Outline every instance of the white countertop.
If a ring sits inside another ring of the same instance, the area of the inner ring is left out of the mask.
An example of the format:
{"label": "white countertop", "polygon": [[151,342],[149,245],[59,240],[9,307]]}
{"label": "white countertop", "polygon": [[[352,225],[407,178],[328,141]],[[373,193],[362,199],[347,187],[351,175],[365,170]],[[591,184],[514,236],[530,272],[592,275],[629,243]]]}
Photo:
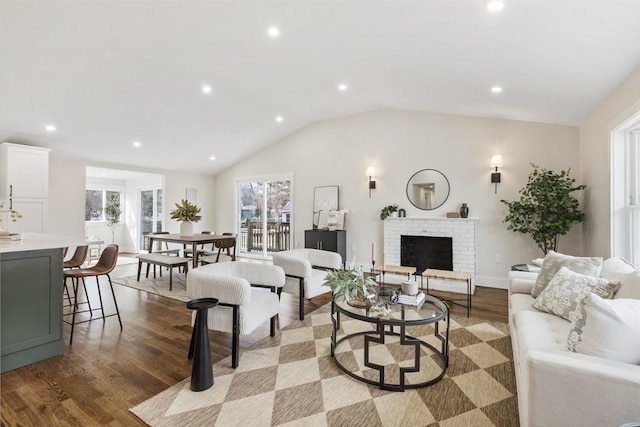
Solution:
{"label": "white countertop", "polygon": [[0,253],[6,253],[57,248],[68,247],[90,244],[102,244],[102,241],[87,241],[82,239],[73,238],[62,236],[34,233],[22,233],[22,239],[17,241],[0,241]]}

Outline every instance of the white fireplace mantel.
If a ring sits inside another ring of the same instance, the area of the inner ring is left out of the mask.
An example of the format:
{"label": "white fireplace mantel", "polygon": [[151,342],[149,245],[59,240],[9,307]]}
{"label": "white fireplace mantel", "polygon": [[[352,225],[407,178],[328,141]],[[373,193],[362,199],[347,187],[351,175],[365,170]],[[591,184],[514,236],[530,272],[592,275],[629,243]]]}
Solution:
{"label": "white fireplace mantel", "polygon": [[[477,228],[478,218],[413,217],[409,218],[387,218],[384,222],[384,246],[385,263],[393,265],[400,265],[401,237],[403,235],[437,237],[447,237],[452,238],[452,248],[453,270],[460,272],[469,272],[475,279],[477,267]],[[456,285],[442,282],[436,288],[447,290],[458,291]]]}

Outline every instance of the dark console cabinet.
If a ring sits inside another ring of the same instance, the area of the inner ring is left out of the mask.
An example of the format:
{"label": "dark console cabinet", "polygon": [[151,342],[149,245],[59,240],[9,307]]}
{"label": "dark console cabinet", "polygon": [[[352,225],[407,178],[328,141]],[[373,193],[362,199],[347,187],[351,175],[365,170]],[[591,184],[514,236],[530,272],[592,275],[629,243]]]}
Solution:
{"label": "dark console cabinet", "polygon": [[328,230],[305,230],[305,248],[317,249],[336,252],[342,256],[343,265],[346,261],[347,248],[346,241],[346,230],[340,230],[330,231]]}

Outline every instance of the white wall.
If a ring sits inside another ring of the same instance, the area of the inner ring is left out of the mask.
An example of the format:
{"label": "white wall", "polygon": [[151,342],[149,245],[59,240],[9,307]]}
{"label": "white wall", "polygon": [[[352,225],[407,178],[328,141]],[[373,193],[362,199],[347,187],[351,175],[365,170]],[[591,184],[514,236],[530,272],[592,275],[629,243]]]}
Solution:
{"label": "white wall", "polygon": [[640,67],[637,67],[612,93],[599,107],[595,109],[580,127],[580,150],[581,182],[589,186],[585,200],[586,219],[583,225],[583,252],[590,255],[608,257],[611,253],[611,230],[610,226],[611,214],[611,131],[621,124],[627,118],[640,111]]}
{"label": "white wall", "polygon": [[[447,211],[458,211],[462,202],[468,203],[471,217],[478,217],[478,284],[503,287],[510,265],[525,262],[542,255],[529,237],[507,231],[502,221],[507,211],[499,199],[516,199],[518,190],[526,184],[531,162],[549,169],[557,170],[571,168],[577,178],[579,153],[578,128],[566,126],[409,111],[383,110],[316,123],[307,127],[217,175],[215,184],[216,204],[214,212],[216,230],[235,230],[235,195],[234,180],[239,177],[292,172],[294,176],[294,247],[304,247],[304,230],[311,228],[314,186],[339,185],[341,208],[349,207],[356,211],[346,217],[348,261],[355,255],[359,264],[370,265],[371,242],[382,248],[383,225],[378,216],[381,208],[395,202],[406,210],[408,217],[445,216]],[[451,192],[445,206],[433,211],[423,211],[413,207],[406,198],[406,183],[413,173],[424,168],[438,169],[450,180]],[[495,152],[503,155],[504,166],[497,196],[490,181],[490,159]],[[566,253],[580,254],[580,231],[577,227],[560,241],[560,250]],[[370,165],[375,167],[377,186],[369,199],[366,169]],[[496,256],[500,257],[502,263],[496,263]]]}
{"label": "white wall", "polygon": [[[49,180],[49,194],[50,198],[49,209],[49,229],[51,234],[64,235],[75,238],[85,238],[85,222],[84,222],[86,166],[94,166],[118,168],[123,168],[115,165],[98,165],[77,159],[59,158],[53,150],[50,157]],[[215,178],[211,176],[180,173],[169,171],[139,169],[138,171],[164,175],[165,199],[164,219],[168,232],[179,232],[179,222],[170,219],[169,211],[173,209],[175,203],[185,197],[185,188],[196,188],[198,196],[197,205],[202,209],[201,213],[203,220],[194,225],[194,231],[211,230],[213,226],[214,188]],[[120,238],[124,239],[123,251],[131,248],[131,241],[126,239],[124,234],[120,234]],[[111,243],[111,236],[110,231],[104,238],[106,243]],[[132,167],[127,170],[137,170]]]}

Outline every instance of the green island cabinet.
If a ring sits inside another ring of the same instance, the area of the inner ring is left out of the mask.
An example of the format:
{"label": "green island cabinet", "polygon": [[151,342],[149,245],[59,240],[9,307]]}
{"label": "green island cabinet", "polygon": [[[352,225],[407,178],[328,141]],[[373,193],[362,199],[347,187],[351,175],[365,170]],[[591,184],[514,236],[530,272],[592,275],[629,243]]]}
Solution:
{"label": "green island cabinet", "polygon": [[64,353],[62,314],[63,261],[61,248],[49,248],[33,250],[0,251],[0,310],[1,372],[5,372]]}

